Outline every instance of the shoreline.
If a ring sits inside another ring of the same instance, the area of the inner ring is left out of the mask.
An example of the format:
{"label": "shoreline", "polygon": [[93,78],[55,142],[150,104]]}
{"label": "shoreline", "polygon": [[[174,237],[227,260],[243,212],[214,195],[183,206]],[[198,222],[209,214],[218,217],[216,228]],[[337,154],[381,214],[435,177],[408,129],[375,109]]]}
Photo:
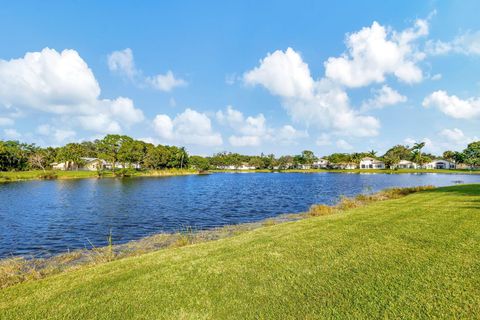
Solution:
{"label": "shoreline", "polygon": [[[157,170],[137,171],[125,177],[129,178],[142,177],[162,177],[209,174],[218,173],[313,173],[339,173],[362,174],[466,174],[471,175],[480,174],[480,170],[458,169],[401,169],[397,170],[383,169],[299,169],[277,170],[260,169],[256,170],[210,170],[204,173],[193,169],[166,169],[164,170]],[[102,178],[122,178],[122,176],[115,176],[112,171],[99,173],[95,171],[68,171],[50,170],[44,172],[40,170],[31,170],[29,171],[12,171],[0,172],[0,183],[39,180],[62,180]]]}
{"label": "shoreline", "polygon": [[37,280],[53,275],[131,257],[150,253],[162,250],[230,238],[247,232],[275,225],[293,222],[321,216],[328,216],[341,214],[351,209],[367,206],[376,202],[401,198],[414,193],[440,189],[433,186],[418,186],[420,187],[388,188],[372,194],[359,194],[354,197],[341,197],[336,205],[314,204],[307,211],[294,213],[285,213],[272,217],[256,221],[197,230],[187,226],[185,230],[169,233],[158,233],[135,240],[130,240],[124,243],[116,244],[107,240],[106,246],[98,247],[93,246],[89,249],[76,249],[71,251],[55,254],[49,257],[40,258],[25,256],[16,256],[0,258],[0,290],[26,281]]}

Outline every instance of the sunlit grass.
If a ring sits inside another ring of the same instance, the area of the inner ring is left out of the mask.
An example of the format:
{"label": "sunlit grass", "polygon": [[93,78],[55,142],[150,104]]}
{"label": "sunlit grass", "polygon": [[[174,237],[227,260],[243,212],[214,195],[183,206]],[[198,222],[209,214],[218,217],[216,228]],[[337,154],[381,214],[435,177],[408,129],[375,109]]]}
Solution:
{"label": "sunlit grass", "polygon": [[465,185],[423,191],[403,197],[395,192],[394,199],[370,202],[365,198],[356,200],[369,203],[333,214],[262,227],[217,241],[185,243],[185,245],[88,267],[39,280],[30,280],[0,291],[0,318],[11,319],[53,318],[64,319],[116,319],[120,318],[189,319],[258,318],[262,319],[361,318],[480,318],[480,185]]}

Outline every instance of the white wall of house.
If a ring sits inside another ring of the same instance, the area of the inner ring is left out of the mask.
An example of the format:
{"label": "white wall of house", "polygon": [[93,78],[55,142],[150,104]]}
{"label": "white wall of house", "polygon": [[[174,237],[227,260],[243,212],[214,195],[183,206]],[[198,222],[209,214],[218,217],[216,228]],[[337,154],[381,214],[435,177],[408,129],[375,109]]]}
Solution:
{"label": "white wall of house", "polygon": [[360,162],[360,169],[385,169],[385,163],[376,159],[372,158],[363,158]]}
{"label": "white wall of house", "polygon": [[427,169],[455,169],[455,164],[449,161],[445,160],[437,159],[439,160],[435,160],[424,165],[424,168]]}
{"label": "white wall of house", "polygon": [[415,169],[419,168],[419,165],[411,161],[405,160],[400,160],[400,161],[396,166],[397,168],[402,169]]}

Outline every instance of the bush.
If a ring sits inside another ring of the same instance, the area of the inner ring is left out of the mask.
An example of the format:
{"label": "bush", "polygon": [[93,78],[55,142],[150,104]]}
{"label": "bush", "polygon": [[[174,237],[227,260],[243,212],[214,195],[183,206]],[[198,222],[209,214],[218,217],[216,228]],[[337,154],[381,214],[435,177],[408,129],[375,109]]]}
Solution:
{"label": "bush", "polygon": [[39,175],[40,179],[50,180],[57,179],[58,175],[57,174],[55,171],[47,171]]}

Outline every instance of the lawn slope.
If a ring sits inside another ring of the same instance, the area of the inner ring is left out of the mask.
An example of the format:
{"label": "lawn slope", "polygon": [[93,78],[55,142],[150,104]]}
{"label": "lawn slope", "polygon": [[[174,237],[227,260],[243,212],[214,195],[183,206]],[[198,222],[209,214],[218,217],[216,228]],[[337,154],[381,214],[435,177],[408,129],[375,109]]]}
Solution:
{"label": "lawn slope", "polygon": [[56,318],[61,319],[185,319],[262,318],[269,319],[308,318],[480,318],[480,185],[464,185],[421,192],[400,199],[378,202],[336,215],[307,219],[263,228],[228,239],[160,251],[21,284],[0,291],[0,319]]}

